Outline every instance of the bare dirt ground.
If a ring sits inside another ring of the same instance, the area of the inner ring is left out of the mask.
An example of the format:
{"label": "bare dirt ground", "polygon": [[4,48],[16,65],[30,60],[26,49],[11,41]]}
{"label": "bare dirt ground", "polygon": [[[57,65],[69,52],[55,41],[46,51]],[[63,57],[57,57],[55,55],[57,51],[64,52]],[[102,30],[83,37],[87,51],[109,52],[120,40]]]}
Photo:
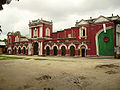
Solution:
{"label": "bare dirt ground", "polygon": [[0,90],[120,90],[120,59],[92,59],[86,58],[60,57],[44,57],[30,56],[26,56],[24,57],[32,58],[36,58],[49,59],[47,60],[32,60],[34,59],[26,60],[23,59],[19,60],[0,60]]}

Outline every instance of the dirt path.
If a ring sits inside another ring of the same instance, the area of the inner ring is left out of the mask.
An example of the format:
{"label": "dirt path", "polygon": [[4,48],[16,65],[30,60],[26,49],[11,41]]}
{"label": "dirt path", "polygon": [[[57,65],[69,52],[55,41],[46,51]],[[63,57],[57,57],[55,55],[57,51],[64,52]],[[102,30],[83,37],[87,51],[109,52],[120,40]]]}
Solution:
{"label": "dirt path", "polygon": [[[19,60],[0,60],[0,90],[50,90],[44,88],[50,88],[54,90],[120,90],[120,60],[116,59],[94,59],[82,58],[62,57],[38,57],[40,58],[47,59],[49,60],[23,60],[25,59]],[[27,58],[38,58],[37,56],[27,56]]]}

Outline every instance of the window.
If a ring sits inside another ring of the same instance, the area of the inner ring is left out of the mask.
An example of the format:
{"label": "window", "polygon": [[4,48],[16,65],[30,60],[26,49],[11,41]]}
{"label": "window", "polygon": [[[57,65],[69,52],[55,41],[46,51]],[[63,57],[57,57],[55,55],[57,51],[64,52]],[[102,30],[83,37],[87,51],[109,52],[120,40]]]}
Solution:
{"label": "window", "polygon": [[34,32],[34,36],[36,36],[37,38],[38,34],[38,31],[35,27]]}
{"label": "window", "polygon": [[71,34],[68,34],[68,38],[71,38]]}
{"label": "window", "polygon": [[17,35],[15,38],[15,42],[19,42],[19,37]]}
{"label": "window", "polygon": [[83,30],[83,36],[85,36],[85,29],[81,29]]}
{"label": "window", "polygon": [[79,30],[79,39],[83,38],[87,39],[86,28],[85,27],[81,27]]}
{"label": "window", "polygon": [[48,27],[46,30],[46,36],[50,36],[50,29]]}

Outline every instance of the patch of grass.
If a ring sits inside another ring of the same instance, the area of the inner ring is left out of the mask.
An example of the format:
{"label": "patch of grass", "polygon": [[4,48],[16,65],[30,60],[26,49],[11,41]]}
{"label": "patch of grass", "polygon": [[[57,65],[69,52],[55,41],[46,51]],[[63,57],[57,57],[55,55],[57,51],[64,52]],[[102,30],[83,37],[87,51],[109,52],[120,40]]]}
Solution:
{"label": "patch of grass", "polygon": [[33,60],[49,60],[47,59],[46,59],[36,58]]}
{"label": "patch of grass", "polygon": [[16,57],[4,56],[0,56],[0,60],[9,60],[20,59],[24,59],[24,57]]}
{"label": "patch of grass", "polygon": [[24,60],[29,60],[33,58],[31,58],[24,58]]}

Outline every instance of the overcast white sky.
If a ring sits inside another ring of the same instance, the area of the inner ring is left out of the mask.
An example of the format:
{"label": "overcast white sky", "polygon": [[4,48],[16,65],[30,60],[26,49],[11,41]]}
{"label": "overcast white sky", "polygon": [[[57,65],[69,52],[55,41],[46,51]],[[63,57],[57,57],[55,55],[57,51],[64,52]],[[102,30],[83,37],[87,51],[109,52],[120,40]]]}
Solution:
{"label": "overcast white sky", "polygon": [[28,26],[29,20],[41,19],[42,18],[49,21],[53,20],[53,31],[61,30],[62,29],[69,28],[75,26],[75,24],[76,20],[87,19],[88,19],[91,17],[96,18],[94,17],[98,17],[101,15],[107,16],[111,16],[113,12],[114,15],[120,15],[120,0],[19,0],[19,2],[12,0],[12,2],[8,5],[4,5],[4,10],[0,11],[0,24],[2,27],[3,32],[0,36],[0,39],[2,39],[6,38],[7,33],[11,31],[19,31],[23,34],[21,35],[25,35],[29,34],[29,28]]}

